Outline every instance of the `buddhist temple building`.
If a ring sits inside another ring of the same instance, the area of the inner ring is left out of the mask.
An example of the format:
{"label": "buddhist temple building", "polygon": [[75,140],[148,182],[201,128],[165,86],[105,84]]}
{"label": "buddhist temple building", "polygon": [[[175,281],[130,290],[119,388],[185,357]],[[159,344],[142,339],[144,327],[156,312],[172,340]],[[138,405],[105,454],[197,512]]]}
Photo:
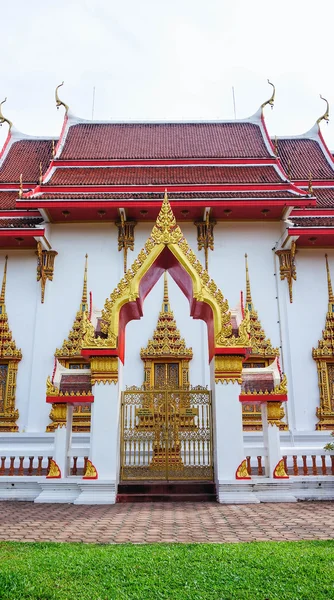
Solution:
{"label": "buddhist temple building", "polygon": [[0,121],[9,132],[0,154],[0,266],[3,278],[0,300],[0,500],[13,499],[88,504],[165,499],[217,500],[222,503],[287,502],[317,498],[334,498],[334,452],[324,449],[334,428],[334,298],[331,278],[334,273],[334,160],[322,133],[322,123],[329,120],[329,106],[305,135],[273,137],[266,127],[265,114],[274,105],[275,87],[271,84],[271,95],[251,117],[231,121],[163,122],[112,122],[88,121],[75,116],[56,90],[56,106],[64,111],[64,123],[57,137],[39,138],[20,133],[6,115],[10,113],[10,104],[0,104]]}

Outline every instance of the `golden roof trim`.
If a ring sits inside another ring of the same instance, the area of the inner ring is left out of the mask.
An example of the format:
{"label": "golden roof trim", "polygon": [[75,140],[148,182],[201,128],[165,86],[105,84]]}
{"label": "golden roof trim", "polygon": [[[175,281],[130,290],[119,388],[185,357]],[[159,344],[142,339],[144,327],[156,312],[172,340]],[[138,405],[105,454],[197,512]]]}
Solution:
{"label": "golden roof trim", "polygon": [[323,115],[320,116],[317,120],[317,124],[319,125],[322,120],[325,120],[328,124],[329,120],[329,103],[320,93],[320,98],[326,102],[326,109]]}

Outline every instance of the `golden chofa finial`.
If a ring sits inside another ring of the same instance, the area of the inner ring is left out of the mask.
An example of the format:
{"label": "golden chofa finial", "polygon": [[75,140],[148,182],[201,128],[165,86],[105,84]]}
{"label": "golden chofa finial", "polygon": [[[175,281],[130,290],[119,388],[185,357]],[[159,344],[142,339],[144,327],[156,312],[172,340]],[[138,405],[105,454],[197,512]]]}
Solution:
{"label": "golden chofa finial", "polygon": [[328,299],[329,303],[334,303],[334,299],[332,286],[330,273],[328,261],[328,256],[329,255],[325,254],[326,264],[327,277],[328,287]]}
{"label": "golden chofa finial", "polygon": [[3,278],[1,291],[0,300],[0,305],[4,306],[5,300],[6,283],[7,271],[7,267],[8,257],[6,254],[5,258],[5,262]]}
{"label": "golden chofa finial", "polygon": [[266,105],[270,105],[272,109],[274,105],[275,96],[275,92],[276,92],[274,84],[270,82],[269,78],[268,81],[267,79],[268,84],[272,86],[273,90],[271,97],[261,105],[262,110]]}
{"label": "golden chofa finial", "polygon": [[314,195],[314,193],[312,183],[312,174],[310,171],[309,176],[308,191],[308,195]]}
{"label": "golden chofa finial", "polygon": [[21,172],[19,179],[19,198],[21,199],[23,195],[23,175]]}
{"label": "golden chofa finial", "polygon": [[252,300],[251,291],[249,274],[248,265],[248,256],[249,255],[245,254],[245,260],[246,280],[246,303],[249,310],[251,310]]}
{"label": "golden chofa finial", "polygon": [[320,117],[317,120],[317,124],[319,125],[322,120],[325,120],[328,124],[329,120],[329,104],[327,100],[320,94],[320,98],[326,102],[326,110],[324,114]]}
{"label": "golden chofa finial", "polygon": [[7,100],[7,96],[0,104],[0,126],[4,123],[6,122],[7,123],[9,127],[9,131],[10,131],[12,126],[12,122],[3,116],[2,110],[2,106]]}
{"label": "golden chofa finial", "polygon": [[85,260],[84,277],[83,288],[81,304],[81,308],[82,312],[87,312],[88,306],[88,299],[87,284],[87,280],[88,260],[88,254],[85,255]]}
{"label": "golden chofa finial", "polygon": [[60,106],[64,106],[65,110],[66,115],[69,109],[69,106],[61,100],[60,99],[58,95],[58,89],[64,85],[64,81],[56,87],[55,93],[55,97],[57,109],[59,109]]}

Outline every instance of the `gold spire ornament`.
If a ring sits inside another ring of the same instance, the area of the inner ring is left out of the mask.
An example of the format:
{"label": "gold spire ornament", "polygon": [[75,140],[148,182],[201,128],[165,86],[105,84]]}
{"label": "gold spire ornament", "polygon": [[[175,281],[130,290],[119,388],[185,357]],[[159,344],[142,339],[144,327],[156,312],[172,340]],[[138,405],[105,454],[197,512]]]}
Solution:
{"label": "gold spire ornament", "polygon": [[320,98],[326,102],[326,109],[324,114],[317,119],[317,124],[319,125],[322,120],[325,120],[327,123],[328,125],[329,119],[329,104],[327,100],[320,94]]}
{"label": "gold spire ornament", "polygon": [[316,361],[318,373],[318,381],[320,396],[320,405],[316,410],[316,415],[319,420],[316,426],[316,430],[330,430],[334,429],[334,339],[334,297],[330,271],[328,261],[328,256],[326,253],[325,259],[327,279],[328,297],[328,308],[326,316],[325,327],[322,333],[322,337],[318,342],[318,346],[312,350],[312,358]]}
{"label": "gold spire ornament", "polygon": [[274,147],[274,151],[276,156],[278,156],[278,141],[277,136],[275,136]]}
{"label": "gold spire ornament", "polygon": [[40,174],[39,175],[39,184],[41,185],[43,181],[43,173],[42,162],[40,162],[39,169]]}
{"label": "gold spire ornament", "polygon": [[261,359],[268,359],[272,361],[279,356],[279,349],[273,347],[269,338],[267,338],[259,320],[257,311],[255,310],[252,298],[250,281],[248,263],[248,257],[245,253],[246,288],[246,306],[250,315],[250,344],[251,348],[250,355],[254,361],[254,357]]}
{"label": "gold spire ornament", "polygon": [[8,257],[6,255],[0,299],[0,357],[1,361],[0,366],[0,432],[9,431],[18,431],[18,427],[16,424],[19,414],[15,406],[16,379],[19,362],[22,358],[21,350],[17,348],[10,329],[8,321],[8,316],[6,311],[5,298],[7,278],[7,267]]}
{"label": "gold spire ornament", "polygon": [[144,387],[147,389],[165,382],[166,378],[166,373],[165,368],[169,369],[169,376],[173,381],[177,388],[180,384],[181,380],[181,387],[189,387],[189,362],[193,356],[193,352],[191,348],[187,348],[185,341],[181,336],[176,324],[173,311],[171,309],[168,290],[167,270],[164,275],[164,288],[162,306],[159,315],[157,325],[152,338],[148,342],[146,348],[142,348],[140,352],[141,359],[144,361]]}
{"label": "gold spire ornament", "polygon": [[62,347],[56,350],[55,355],[59,360],[65,361],[71,358],[81,358],[81,352],[85,330],[85,318],[88,314],[88,302],[87,281],[88,259],[87,253],[85,256],[85,262],[82,294],[80,306],[73,324],[67,339],[63,343]]}
{"label": "gold spire ornament", "polygon": [[309,176],[308,191],[308,195],[314,196],[314,192],[312,184],[312,174],[310,171]]}
{"label": "gold spire ornament", "polygon": [[270,105],[272,109],[274,106],[275,94],[276,92],[275,87],[273,83],[272,84],[268,78],[267,80],[268,83],[271,87],[272,85],[273,91],[271,97],[261,105],[262,111],[266,105]]}
{"label": "gold spire ornament", "polygon": [[3,115],[2,110],[2,106],[7,100],[7,96],[0,104],[0,126],[4,123],[6,122],[7,123],[9,127],[9,132],[11,129],[13,124],[12,123],[12,122],[5,117]]}
{"label": "gold spire ornament", "polygon": [[43,250],[42,244],[39,240],[37,243],[37,249],[35,254],[37,255],[37,282],[41,281],[41,303],[44,303],[45,295],[46,281],[48,280],[52,281],[54,272],[54,260],[58,253],[53,250]]}
{"label": "gold spire ornament", "polygon": [[63,86],[64,85],[64,81],[56,87],[55,94],[55,99],[57,108],[58,110],[60,106],[64,106],[65,110],[65,114],[67,114],[69,109],[69,106],[60,99],[58,93],[59,88]]}

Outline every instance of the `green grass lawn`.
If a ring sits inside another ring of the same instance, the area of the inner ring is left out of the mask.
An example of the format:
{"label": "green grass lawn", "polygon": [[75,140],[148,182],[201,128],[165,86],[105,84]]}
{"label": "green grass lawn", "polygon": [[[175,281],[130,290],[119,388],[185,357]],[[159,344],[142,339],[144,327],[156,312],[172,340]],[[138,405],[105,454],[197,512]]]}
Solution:
{"label": "green grass lawn", "polygon": [[228,599],[267,600],[334,600],[334,542],[329,541],[305,542],[268,542],[229,544],[201,544],[103,545],[68,543],[22,543],[0,542],[0,598],[15,600],[33,599],[44,600],[111,600],[134,599],[147,600],[195,600],[199,599],[222,600]]}

